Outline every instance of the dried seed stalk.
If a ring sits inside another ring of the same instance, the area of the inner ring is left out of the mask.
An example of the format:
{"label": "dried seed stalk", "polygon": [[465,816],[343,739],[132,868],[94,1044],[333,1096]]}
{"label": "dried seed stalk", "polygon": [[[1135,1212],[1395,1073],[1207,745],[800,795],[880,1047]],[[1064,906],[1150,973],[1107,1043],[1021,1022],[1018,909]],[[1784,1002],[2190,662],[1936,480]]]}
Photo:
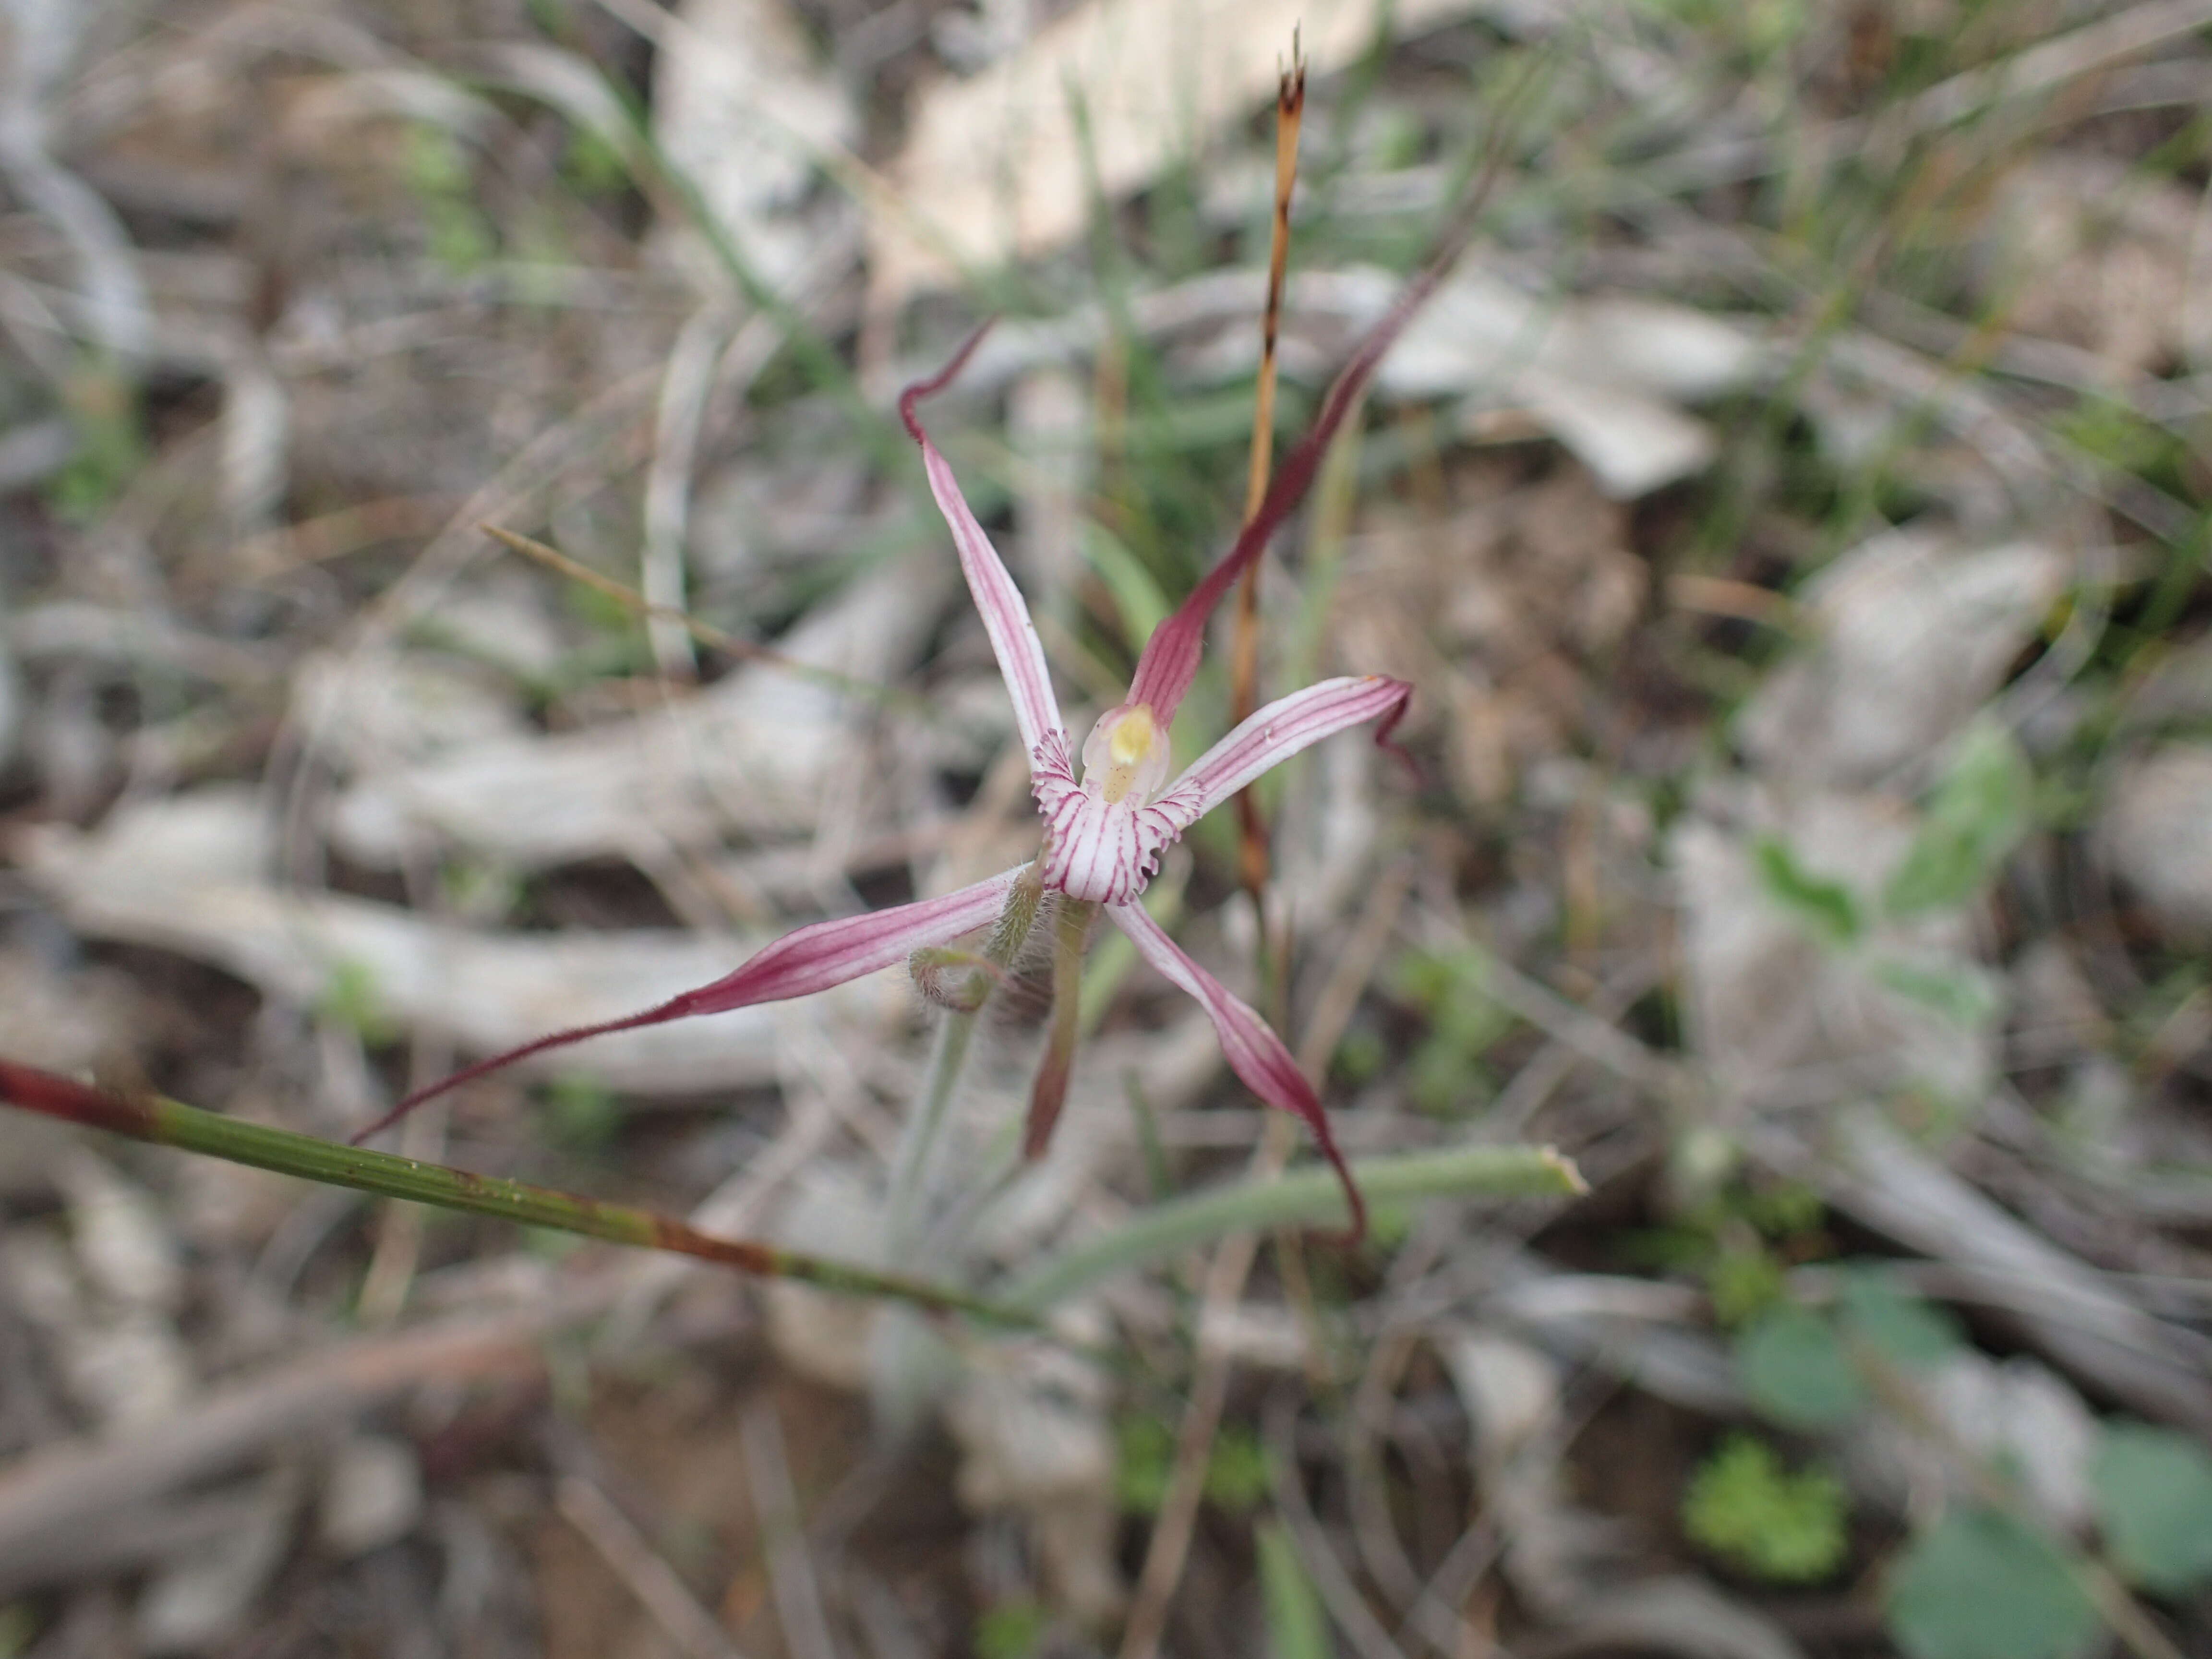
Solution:
{"label": "dried seed stalk", "polygon": [[[1291,204],[1295,184],[1305,88],[1305,65],[1294,35],[1291,67],[1279,76],[1277,108],[1275,184],[1261,357],[1256,388],[1244,518],[1248,526],[1259,513],[1271,480],[1279,335],[1287,267]],[[1259,562],[1247,565],[1240,582],[1231,662],[1232,726],[1258,708]],[[1255,791],[1249,787],[1236,799],[1240,840],[1239,878],[1258,908],[1269,875],[1268,837]]]}

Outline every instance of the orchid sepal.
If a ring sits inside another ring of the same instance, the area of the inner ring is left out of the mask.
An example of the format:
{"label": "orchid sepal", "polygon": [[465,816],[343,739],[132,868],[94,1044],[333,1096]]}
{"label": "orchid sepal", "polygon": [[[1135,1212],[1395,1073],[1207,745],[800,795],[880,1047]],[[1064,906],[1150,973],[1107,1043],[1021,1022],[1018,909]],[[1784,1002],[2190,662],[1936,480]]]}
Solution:
{"label": "orchid sepal", "polygon": [[1313,425],[1285,457],[1256,510],[1250,514],[1229,551],[1176,611],[1155,629],[1139,655],[1127,701],[1148,705],[1163,727],[1170,725],[1198,669],[1206,627],[1214,608],[1304,499],[1338,432],[1363,397],[1370,380],[1417,310],[1441,281],[1450,262],[1448,256],[1421,271],[1364,338],[1332,384]]}
{"label": "orchid sepal", "polygon": [[990,325],[977,330],[939,374],[905,388],[897,401],[902,420],[920,447],[933,497],[952,534],[964,578],[981,617],[1012,703],[1024,751],[1032,754],[1048,735],[1064,732],[1042,643],[1024,598],[966,501],[950,467],[928,435],[919,417],[916,404],[949,384],[980,343]]}
{"label": "orchid sepal", "polygon": [[1364,1235],[1368,1223],[1364,1201],[1337,1144],[1320,1100],[1280,1039],[1260,1016],[1189,957],[1141,906],[1134,902],[1107,907],[1107,914],[1155,969],[1198,1001],[1213,1025],[1225,1059],[1234,1073],[1267,1103],[1291,1113],[1304,1123],[1343,1186],[1352,1222],[1343,1241],[1356,1244]]}
{"label": "orchid sepal", "polygon": [[377,1133],[416,1107],[467,1081],[547,1051],[605,1035],[812,994],[901,962],[921,947],[940,945],[989,923],[1000,914],[1017,882],[1031,866],[1026,863],[939,897],[804,926],[773,942],[727,975],[634,1014],[550,1034],[472,1064],[403,1099],[390,1112],[353,1138],[356,1144]]}

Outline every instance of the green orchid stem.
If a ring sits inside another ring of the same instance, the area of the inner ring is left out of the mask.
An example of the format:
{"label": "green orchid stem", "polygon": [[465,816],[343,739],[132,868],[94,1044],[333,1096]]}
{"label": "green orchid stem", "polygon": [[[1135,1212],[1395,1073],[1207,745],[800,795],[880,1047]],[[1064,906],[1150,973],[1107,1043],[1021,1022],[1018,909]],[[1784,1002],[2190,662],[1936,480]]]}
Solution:
{"label": "green orchid stem", "polygon": [[[894,1260],[915,1243],[917,1212],[931,1187],[932,1170],[945,1114],[963,1069],[981,1006],[952,1008],[937,1036],[922,1095],[908,1120],[895,1156],[886,1206],[884,1240]],[[1006,906],[980,954],[1003,981],[1037,920],[1044,896],[1041,856],[1011,888]]]}
{"label": "green orchid stem", "polygon": [[934,1040],[927,1080],[896,1149],[886,1206],[884,1240],[890,1255],[899,1255],[914,1243],[917,1209],[931,1184],[929,1176],[946,1110],[963,1072],[979,1015],[975,1010],[949,1012]]}
{"label": "green orchid stem", "polygon": [[[1108,1276],[1176,1254],[1231,1231],[1301,1225],[1343,1226],[1347,1219],[1343,1191],[1334,1171],[1316,1165],[1271,1181],[1234,1184],[1151,1207],[1115,1230],[1065,1251],[1000,1291],[999,1304],[1036,1316]],[[1483,1146],[1370,1158],[1351,1163],[1353,1179],[1372,1205],[1431,1198],[1574,1196],[1589,1191],[1574,1163],[1549,1146]]]}
{"label": "green orchid stem", "polygon": [[961,1291],[815,1258],[753,1241],[717,1237],[665,1215],[253,1124],[154,1097],[127,1098],[33,1068],[0,1060],[0,1100],[21,1109],[134,1139],[320,1182],[622,1244],[681,1253],[758,1275],[793,1279],[842,1293],[888,1297],[934,1310],[960,1312],[997,1325],[1031,1325],[1031,1317]]}

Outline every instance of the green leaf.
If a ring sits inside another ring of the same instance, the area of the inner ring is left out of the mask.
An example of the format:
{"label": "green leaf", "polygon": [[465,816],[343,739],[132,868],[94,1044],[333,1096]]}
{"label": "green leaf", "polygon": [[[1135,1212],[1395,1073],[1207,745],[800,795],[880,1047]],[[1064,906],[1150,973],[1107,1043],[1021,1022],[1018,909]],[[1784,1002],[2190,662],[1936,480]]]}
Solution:
{"label": "green leaf", "polygon": [[384,1047],[396,1042],[404,1030],[400,1022],[392,1014],[371,966],[357,959],[347,958],[334,963],[315,1007],[318,1016],[350,1031],[368,1047]]}
{"label": "green leaf", "polygon": [[1486,992],[1493,968],[1488,953],[1478,949],[1445,953],[1411,952],[1398,963],[1392,976],[1397,994],[1420,1006],[1429,1018],[1430,1030],[1413,1055],[1409,1086],[1415,1103],[1425,1112],[1444,1116],[1458,1113],[1491,1091],[1481,1057],[1516,1027],[1516,1019]]}
{"label": "green leaf", "polygon": [[974,1649],[979,1659],[1028,1659],[1042,1649],[1050,1629],[1050,1615],[1040,1603],[1025,1598],[1000,1601],[984,1611],[976,1622]]}
{"label": "green leaf", "polygon": [[[1152,1415],[1133,1415],[1119,1424],[1115,1486],[1120,1506],[1127,1514],[1156,1515],[1164,1502],[1171,1478],[1176,1448],[1173,1425]],[[1249,1431],[1226,1425],[1217,1437],[1209,1457],[1201,1488],[1206,1501],[1225,1511],[1240,1514],[1258,1506],[1271,1483],[1266,1450]]]}
{"label": "green leaf", "polygon": [[1168,1423],[1152,1415],[1137,1415],[1124,1419],[1118,1426],[1115,1488],[1119,1506],[1126,1514],[1156,1515],[1165,1498],[1175,1452],[1175,1433]]}
{"label": "green leaf", "polygon": [[496,247],[492,231],[475,205],[474,164],[469,153],[453,134],[431,124],[419,123],[409,131],[403,161],[408,186],[416,197],[433,258],[457,274],[468,274],[489,258]]}
{"label": "green leaf", "polygon": [[1810,1583],[1828,1577],[1842,1565],[1847,1553],[1847,1500],[1837,1476],[1821,1468],[1791,1474],[1768,1443],[1747,1433],[1733,1435],[1698,1468],[1685,1496],[1681,1519],[1691,1540],[1729,1564],[1759,1577],[1779,1583]]}
{"label": "green leaf", "polygon": [[2131,1580],[2156,1593],[2186,1594],[2212,1581],[2212,1458],[2198,1441],[2179,1431],[2132,1422],[2107,1425],[2091,1470],[2101,1530],[2115,1562]]}
{"label": "green leaf", "polygon": [[1269,1659],[1332,1659],[1334,1652],[1324,1606],[1292,1540],[1279,1521],[1268,1521],[1256,1528],[1255,1534]]}
{"label": "green leaf", "polygon": [[1894,957],[1885,957],[1870,964],[1870,976],[1887,989],[1932,1010],[1954,1025],[1973,1030],[1996,1017],[2003,1006],[2002,993],[1996,977],[1969,962],[1955,961],[1934,968]]}
{"label": "green leaf", "polygon": [[2094,459],[2118,470],[2151,477],[2172,465],[2175,449],[2184,447],[2175,435],[2124,405],[2106,398],[2094,395],[2083,397],[2074,409],[2055,417],[2049,430]]}
{"label": "green leaf", "polygon": [[2063,1659],[2082,1650],[2099,1628],[2095,1608],[2079,1580],[2077,1565],[2047,1539],[2002,1513],[1970,1508],[1954,1511],[1912,1543],[1893,1569],[1886,1607],[1891,1633],[1909,1659]]}
{"label": "green leaf", "polygon": [[545,1090],[547,1127],[556,1144],[571,1152],[587,1152],[603,1150],[611,1144],[622,1125],[623,1114],[617,1097],[599,1079],[586,1073],[568,1073],[556,1077]]}
{"label": "green leaf", "polygon": [[1121,615],[1126,638],[1133,645],[1146,641],[1172,609],[1159,585],[1138,556],[1125,543],[1093,520],[1085,520],[1082,547],[1085,556],[1108,588]]}
{"label": "green leaf", "polygon": [[2034,781],[2032,766],[2008,731],[1991,722],[1969,732],[1929,801],[1922,827],[1885,890],[1884,908],[1898,917],[1970,902],[1985,890],[2002,862],[2032,827]]}
{"label": "green leaf", "polygon": [[1833,1324],[1824,1316],[1791,1304],[1773,1309],[1744,1331],[1735,1346],[1738,1377],[1754,1406],[1781,1425],[1814,1431],[1839,1424],[1856,1412],[1866,1396],[1863,1385]]}
{"label": "green leaf", "polygon": [[628,159],[606,136],[585,126],[572,128],[563,149],[558,172],[572,191],[586,198],[611,196],[627,188],[630,181],[630,166]]}
{"label": "green leaf", "polygon": [[1762,885],[1768,896],[1822,941],[1839,946],[1855,942],[1865,930],[1861,905],[1856,895],[1844,884],[1805,870],[1785,843],[1771,836],[1759,839],[1754,848],[1755,865]]}
{"label": "green leaf", "polygon": [[1741,1217],[1763,1235],[1771,1239],[1786,1239],[1809,1233],[1819,1228],[1825,1216],[1825,1204],[1818,1191],[1803,1182],[1776,1180],[1770,1184],[1752,1187],[1744,1192],[1737,1206]]}
{"label": "green leaf", "polygon": [[64,404],[76,440],[74,452],[45,486],[46,499],[58,517],[72,525],[88,525],[100,516],[135,477],[148,459],[139,388],[120,373],[89,358],[70,376],[64,387]]}
{"label": "green leaf", "polygon": [[1225,1424],[1218,1433],[1203,1484],[1205,1499],[1227,1512],[1239,1515],[1257,1507],[1271,1485],[1267,1452],[1251,1429]]}
{"label": "green leaf", "polygon": [[1851,1268],[1844,1273],[1841,1300],[1845,1328],[1852,1339],[1874,1350],[1893,1364],[1922,1370],[1939,1364],[1959,1352],[1965,1343],[1956,1322],[1948,1313],[1902,1286],[1887,1270],[1876,1267]]}
{"label": "green leaf", "polygon": [[1711,1260],[1704,1274],[1717,1322],[1725,1329],[1741,1326],[1782,1300],[1786,1288],[1782,1264],[1766,1249],[1755,1247],[1748,1249],[1723,1249]]}

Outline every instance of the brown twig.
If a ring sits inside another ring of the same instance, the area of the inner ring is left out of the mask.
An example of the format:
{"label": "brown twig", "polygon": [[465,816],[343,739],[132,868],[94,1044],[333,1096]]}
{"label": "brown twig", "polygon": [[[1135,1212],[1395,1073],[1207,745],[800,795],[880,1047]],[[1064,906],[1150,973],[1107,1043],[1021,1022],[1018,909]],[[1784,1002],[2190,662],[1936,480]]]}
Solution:
{"label": "brown twig", "polygon": [[[1203,1487],[1204,1474],[1226,1393],[1231,1358],[1224,1345],[1209,1340],[1209,1326],[1218,1331],[1228,1308],[1240,1297],[1256,1253],[1255,1234],[1233,1234],[1218,1247],[1208,1269],[1200,1316],[1197,1369],[1178,1435],[1176,1456],[1123,1634],[1120,1659],[1152,1659],[1165,1626],[1167,1607],[1182,1577]],[[1469,239],[1504,163],[1513,115],[1534,79],[1526,74],[1504,102],[1477,178],[1451,216],[1437,245],[1440,251],[1398,301],[1400,307],[1418,304],[1434,289]],[[1275,1118],[1253,1158],[1254,1178],[1279,1172],[1287,1161],[1292,1140],[1287,1120]],[[1288,471],[1316,465],[1318,459],[1293,456]],[[1255,465],[1263,501],[1273,488]],[[1248,528],[1261,509],[1255,506],[1247,516]],[[1389,1638],[1376,1626],[1386,1650]],[[1285,1252],[1285,1264],[1295,1263],[1295,1255]],[[1265,941],[1264,908],[1259,916]]]}
{"label": "brown twig", "polygon": [[740,1651],[720,1624],[684,1583],[663,1556],[599,1486],[581,1476],[564,1475],[556,1487],[556,1509],[638,1600],[656,1625],[687,1659],[741,1659]]}
{"label": "brown twig", "polygon": [[[1279,76],[1277,102],[1275,185],[1261,354],[1255,392],[1244,518],[1248,525],[1260,510],[1271,481],[1279,336],[1286,274],[1291,199],[1295,184],[1305,88],[1305,66],[1294,33],[1291,68]],[[1259,561],[1248,565],[1240,581],[1231,659],[1232,727],[1257,709],[1258,700]],[[1249,787],[1235,798],[1240,838],[1239,878],[1259,908],[1269,874],[1268,836],[1255,791]]]}
{"label": "brown twig", "polygon": [[786,1449],[781,1424],[772,1400],[758,1398],[742,1414],[740,1430],[747,1476],[786,1650],[796,1659],[835,1659],[837,1649],[827,1620],[819,1580],[808,1547]]}
{"label": "brown twig", "polygon": [[538,1343],[547,1332],[590,1318],[604,1309],[613,1290],[612,1280],[595,1281],[542,1310],[497,1321],[472,1316],[398,1334],[345,1343],[207,1396],[181,1413],[127,1432],[53,1446],[18,1461],[0,1480],[0,1564],[27,1555],[45,1556],[55,1534],[103,1525],[112,1516],[136,1510],[192,1482],[237,1468],[273,1443],[354,1414],[427,1381],[452,1382],[533,1370],[539,1365]]}
{"label": "brown twig", "polygon": [[[1229,1355],[1219,1337],[1226,1324],[1224,1316],[1240,1298],[1256,1254],[1260,1235],[1248,1230],[1225,1238],[1212,1257],[1201,1292],[1195,1375],[1178,1431],[1175,1460],[1153,1529],[1124,1632],[1119,1659],[1152,1659],[1164,1630],[1169,1607],[1182,1576],[1231,1370]],[[1279,1171],[1282,1159],[1268,1157],[1277,1145],[1289,1138],[1269,1134],[1253,1161],[1263,1171],[1271,1162]]]}
{"label": "brown twig", "polygon": [[1269,1468],[1277,1513],[1290,1534],[1315,1588],[1335,1623],[1362,1659],[1403,1659],[1402,1652],[1365,1601],[1332,1547],[1313,1512],[1299,1474],[1295,1438],[1296,1405],[1286,1393],[1279,1393],[1269,1402],[1263,1418],[1266,1441],[1272,1453]]}
{"label": "brown twig", "polygon": [[[1256,1256],[1259,1235],[1245,1231],[1224,1240],[1210,1263],[1200,1300],[1198,1354],[1191,1395],[1178,1431],[1176,1455],[1156,1522],[1124,1636],[1121,1659],[1146,1659],[1157,1648],[1169,1603],[1181,1579],[1202,1496],[1204,1478],[1231,1378],[1231,1356],[1217,1337],[1243,1292]],[[1317,1008],[1315,1024],[1298,1055],[1300,1068],[1313,1077],[1325,1065],[1380,957],[1411,887],[1412,864],[1408,860],[1395,866],[1378,886]],[[1279,1173],[1294,1143],[1288,1120],[1273,1115],[1253,1161],[1254,1179]],[[1285,1252],[1285,1266],[1297,1258]]]}
{"label": "brown twig", "polygon": [[239,578],[250,582],[290,573],[301,566],[326,562],[380,544],[428,535],[449,521],[460,500],[452,495],[431,495],[374,499],[257,535],[239,546]]}

